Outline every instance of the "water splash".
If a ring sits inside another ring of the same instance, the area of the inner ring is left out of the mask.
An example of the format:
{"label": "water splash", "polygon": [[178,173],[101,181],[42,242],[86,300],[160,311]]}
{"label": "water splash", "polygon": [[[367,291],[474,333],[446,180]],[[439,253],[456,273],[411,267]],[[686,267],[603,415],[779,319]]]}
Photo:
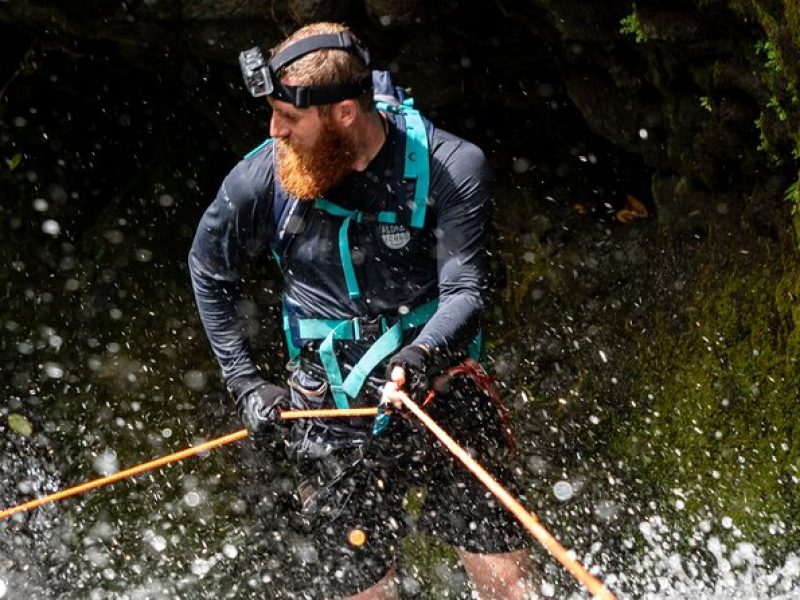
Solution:
{"label": "water splash", "polygon": [[[658,515],[639,523],[639,538],[626,540],[626,545],[631,547],[643,543],[646,549],[626,564],[623,572],[607,576],[606,581],[617,593],[620,600],[637,598],[643,600],[728,600],[732,598],[749,599],[789,600],[800,597],[800,557],[791,552],[780,565],[768,565],[760,549],[744,540],[730,546],[713,534],[709,522],[702,522],[690,539],[686,539]],[[587,566],[603,561],[599,553],[601,549],[598,545],[582,559]],[[687,543],[694,548],[690,553],[676,548],[681,543]],[[609,547],[602,550],[608,557]],[[597,572],[605,572],[601,566]]]}

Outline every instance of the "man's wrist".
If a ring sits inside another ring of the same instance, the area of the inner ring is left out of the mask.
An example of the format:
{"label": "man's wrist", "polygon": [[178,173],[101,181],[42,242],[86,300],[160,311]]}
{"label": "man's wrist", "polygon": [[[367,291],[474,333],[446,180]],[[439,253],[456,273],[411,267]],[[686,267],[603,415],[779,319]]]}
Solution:
{"label": "man's wrist", "polygon": [[241,376],[233,378],[225,384],[231,396],[237,401],[245,395],[263,385],[267,383],[263,378],[256,374]]}

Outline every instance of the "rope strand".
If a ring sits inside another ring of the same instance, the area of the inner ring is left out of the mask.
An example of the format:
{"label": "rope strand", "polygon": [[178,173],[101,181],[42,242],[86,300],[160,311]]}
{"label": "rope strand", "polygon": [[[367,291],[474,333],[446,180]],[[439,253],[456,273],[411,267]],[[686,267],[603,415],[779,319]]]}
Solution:
{"label": "rope strand", "polygon": [[616,600],[614,595],[596,578],[592,575],[544,528],[536,517],[526,509],[498,482],[423,410],[403,392],[399,390],[393,390],[390,397],[397,397],[408,410],[417,417],[434,436],[487,488],[548,551],[553,557],[597,598],[601,600]]}
{"label": "rope strand", "polygon": [[[117,482],[183,459],[205,452],[214,448],[235,442],[247,438],[249,434],[246,428],[232,433],[180,451],[138,465],[107,476],[92,480],[0,511],[0,521],[4,520],[15,514],[27,511],[49,503],[56,502],[104,486]],[[377,414],[377,408],[357,408],[355,409],[331,409],[284,411],[280,415],[282,420],[293,420],[307,418],[342,418],[372,416]]]}

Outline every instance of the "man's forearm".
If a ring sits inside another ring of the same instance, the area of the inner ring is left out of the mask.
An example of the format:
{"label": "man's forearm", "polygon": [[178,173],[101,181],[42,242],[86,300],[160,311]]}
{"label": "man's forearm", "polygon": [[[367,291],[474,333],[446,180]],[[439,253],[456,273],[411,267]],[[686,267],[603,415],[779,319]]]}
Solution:
{"label": "man's forearm", "polygon": [[193,288],[200,317],[212,349],[220,365],[223,378],[230,389],[235,389],[259,374],[249,346],[246,323],[242,309],[243,295],[240,283],[216,279],[204,273],[196,258],[192,255],[189,262]]}

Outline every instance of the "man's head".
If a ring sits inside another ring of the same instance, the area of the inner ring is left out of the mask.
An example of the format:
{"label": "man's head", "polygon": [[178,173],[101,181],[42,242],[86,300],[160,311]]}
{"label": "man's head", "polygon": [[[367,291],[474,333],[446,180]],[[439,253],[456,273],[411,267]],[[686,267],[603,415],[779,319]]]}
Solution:
{"label": "man's head", "polygon": [[[313,105],[300,108],[287,101],[272,97],[268,99],[273,111],[269,132],[276,142],[279,182],[288,193],[300,199],[313,199],[319,197],[342,180],[351,170],[358,145],[358,125],[372,109],[372,94],[370,88],[357,96],[328,104]],[[315,50],[300,57],[279,70],[275,75],[285,86],[307,86],[313,89],[346,84],[363,87],[363,82],[371,77],[369,67],[358,53],[336,48]],[[332,23],[316,23],[303,27],[271,51],[273,59],[300,41],[322,34],[346,34],[358,41],[345,26]]]}

